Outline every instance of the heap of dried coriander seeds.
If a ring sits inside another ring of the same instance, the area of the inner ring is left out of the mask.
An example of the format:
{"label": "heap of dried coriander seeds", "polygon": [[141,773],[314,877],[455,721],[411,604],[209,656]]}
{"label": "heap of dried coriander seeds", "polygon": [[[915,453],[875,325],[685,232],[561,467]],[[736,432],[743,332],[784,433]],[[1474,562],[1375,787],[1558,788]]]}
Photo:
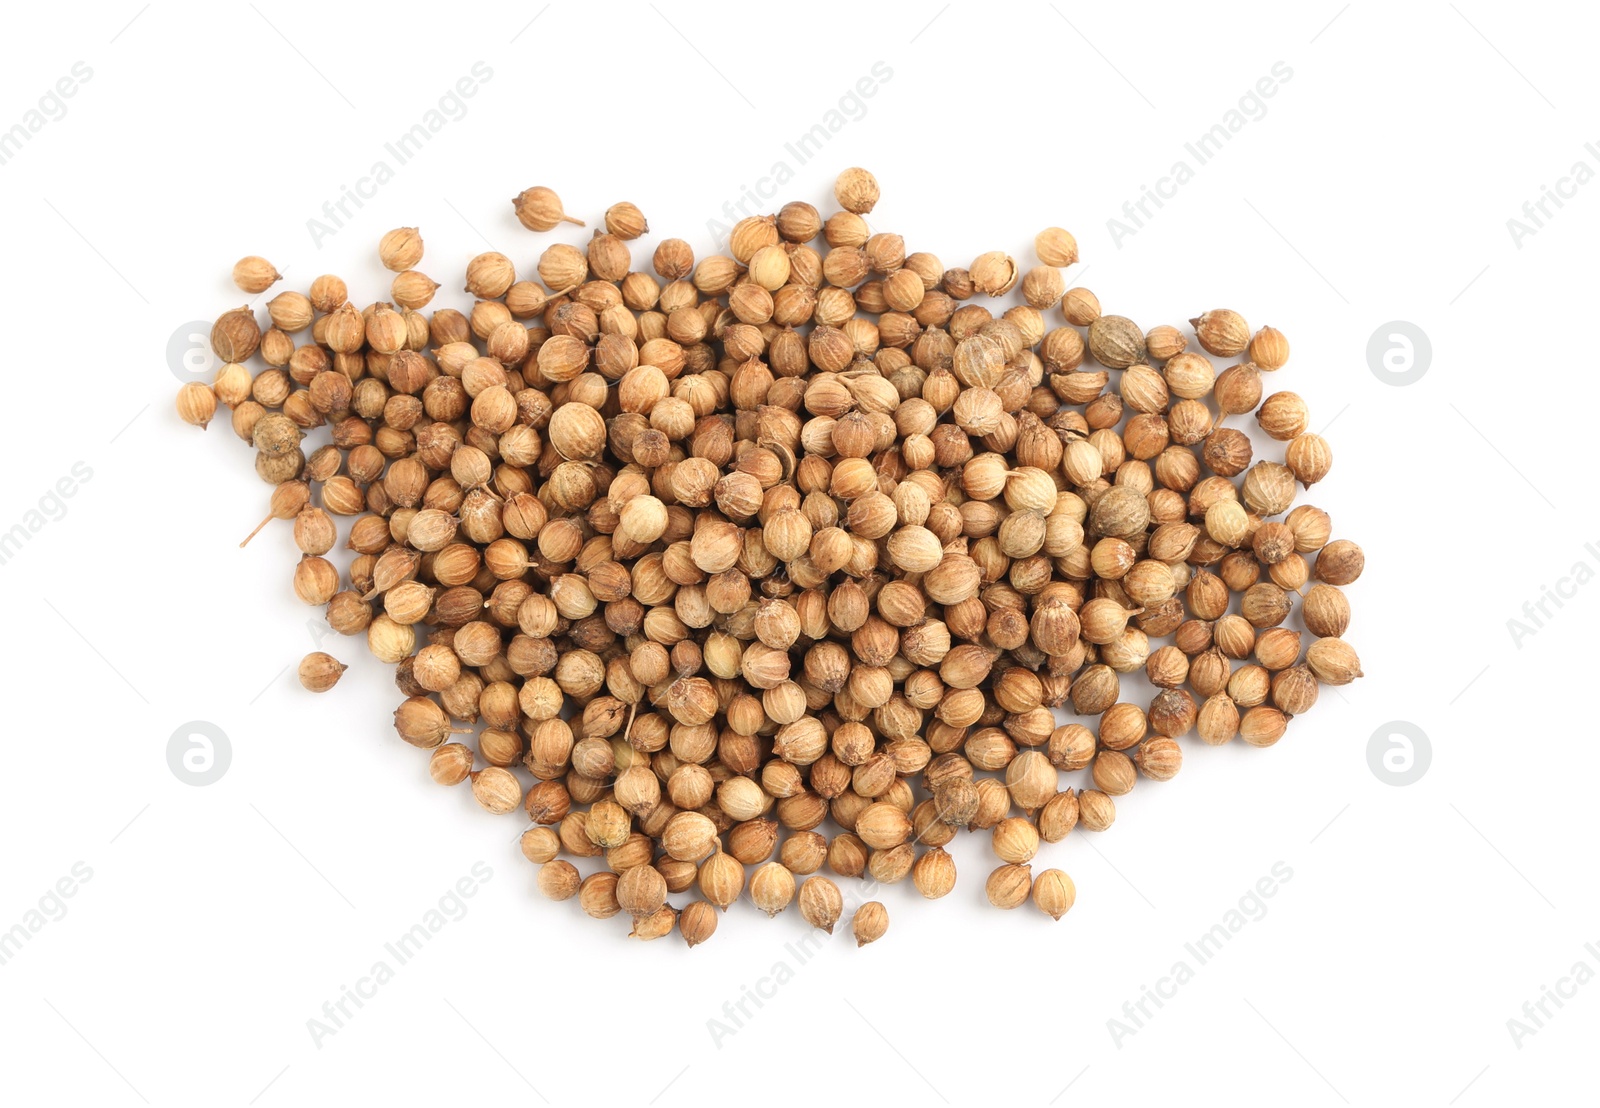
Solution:
{"label": "heap of dried coriander seeds", "polygon": [[[1142,328],[1061,279],[1078,246],[1060,227],[1039,233],[1033,269],[996,250],[956,269],[867,223],[880,191],[871,173],[851,168],[837,179],[833,215],[800,201],[733,227],[729,255],[699,259],[681,238],[658,243],[649,272],[635,268],[629,241],[648,231],[639,207],[616,203],[583,249],[561,242],[544,249],[531,276],[498,251],[468,264],[472,310],[436,309],[417,228],[396,228],[379,245],[392,300],[357,309],[335,275],[270,299],[266,331],[247,307],[224,313],[210,336],[223,365],[213,386],[184,385],[178,413],[204,427],[221,403],[273,491],[266,520],[293,520],[296,595],[397,669],[399,736],[429,754],[433,780],[468,787],[484,810],[530,817],[520,843],[544,893],[600,918],[626,913],[640,939],[678,931],[691,947],[712,936],[721,910],[745,893],[769,917],[796,903],[807,923],[831,931],[845,909],[834,875],[911,882],[930,900],[953,890],[956,864],[944,848],[961,829],[989,833],[998,864],[984,884],[995,907],[1035,906],[1058,920],[1076,899],[1067,873],[1031,870],[1039,845],[1111,826],[1117,796],[1179,772],[1184,736],[1269,747],[1328,685],[1360,677],[1343,591],[1363,570],[1361,547],[1333,537],[1328,514],[1293,498],[1329,473],[1331,454],[1295,393],[1264,395],[1263,376],[1288,362],[1288,339],[1223,308],[1190,319],[1199,352],[1177,326]],[[552,190],[537,186],[512,201],[519,221],[534,232],[577,223]],[[345,666],[319,651],[299,667],[308,690],[331,689]],[[851,930],[863,946],[886,933],[888,913],[874,901],[856,911]],[[265,258],[236,264],[235,283],[254,294],[280,279]],[[1255,459],[1251,438],[1225,421],[1252,413],[1284,460]],[[1143,670],[1158,692],[1147,706],[1121,699],[1121,676]],[[343,518],[353,560],[343,575],[329,558]],[[1024,301],[997,314],[982,302],[1016,290]],[[1065,707],[1099,725],[1056,722]],[[567,857],[597,860],[587,877]]]}

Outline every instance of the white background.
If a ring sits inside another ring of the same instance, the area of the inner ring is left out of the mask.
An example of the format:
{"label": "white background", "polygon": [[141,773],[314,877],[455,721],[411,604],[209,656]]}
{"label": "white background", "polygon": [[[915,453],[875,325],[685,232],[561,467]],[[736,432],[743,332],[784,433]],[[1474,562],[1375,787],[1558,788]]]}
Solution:
{"label": "white background", "polygon": [[[1506,623],[1580,562],[1600,566],[1589,454],[1597,186],[1586,185],[1519,247],[1506,224],[1600,140],[1589,61],[1595,29],[1574,6],[1406,5],[876,5],[489,6],[133,3],[16,12],[0,89],[0,127],[19,121],[79,61],[93,77],[0,171],[9,450],[0,531],[18,523],[80,461],[94,474],[0,571],[10,618],[8,760],[0,781],[0,930],[20,921],[80,861],[93,875],[0,971],[0,1092],[9,1103],[310,1104],[464,1096],[559,1104],[894,1098],[915,1103],[1144,1103],[1201,1093],[1243,1104],[1485,1104],[1571,1100],[1600,1017],[1600,987],[1584,986],[1519,1046],[1506,1022],[1570,972],[1600,928],[1593,874],[1593,624],[1600,588],[1585,586],[1519,647]],[[655,230],[712,252],[711,219],[782,159],[796,174],[781,196],[827,205],[837,169],[866,164],[884,186],[872,223],[955,265],[996,247],[1030,261],[1033,232],[1052,223],[1075,230],[1085,260],[1067,275],[1146,327],[1226,305],[1290,335],[1294,358],[1268,385],[1300,392],[1337,452],[1333,475],[1309,497],[1368,552],[1350,633],[1368,675],[1298,720],[1273,750],[1197,745],[1172,783],[1140,782],[1105,835],[1077,832],[1039,858],[1075,877],[1079,903],[1063,921],[984,906],[985,842],[958,843],[962,882],[943,903],[889,887],[890,935],[858,952],[844,931],[803,966],[785,950],[805,925],[739,904],[706,947],[627,941],[624,927],[542,899],[513,841],[523,820],[484,816],[464,790],[440,791],[388,724],[398,693],[358,642],[328,641],[353,667],[333,694],[311,698],[287,668],[316,644],[289,585],[294,549],[281,523],[239,551],[267,496],[224,416],[205,434],[177,422],[168,338],[241,302],[227,271],[243,253],[267,254],[299,289],[322,271],[344,274],[358,303],[387,296],[374,244],[390,226],[420,224],[443,304],[466,306],[457,275],[487,240],[527,269],[549,241],[584,241],[577,227],[536,238],[516,226],[506,199],[530,184],[550,184],[590,222],[619,198],[640,203]],[[320,1047],[307,1025],[480,860],[493,871],[467,911]],[[479,60],[494,71],[466,110],[320,246],[306,225]],[[1293,871],[1266,909],[1130,1038],[1107,1027],[1280,861]],[[1107,222],[1161,177],[1279,61],[1293,77],[1141,230],[1115,244]],[[186,785],[167,768],[168,737],[194,719],[226,732],[233,762],[215,785]],[[1433,361],[1421,381],[1398,388],[1368,368],[1368,338],[1395,319],[1430,335]],[[1399,719],[1427,734],[1432,762],[1416,784],[1393,786],[1369,766],[1369,741]],[[784,152],[878,62],[893,74],[807,166]],[[795,972],[732,1037],[707,1026],[784,961]]]}

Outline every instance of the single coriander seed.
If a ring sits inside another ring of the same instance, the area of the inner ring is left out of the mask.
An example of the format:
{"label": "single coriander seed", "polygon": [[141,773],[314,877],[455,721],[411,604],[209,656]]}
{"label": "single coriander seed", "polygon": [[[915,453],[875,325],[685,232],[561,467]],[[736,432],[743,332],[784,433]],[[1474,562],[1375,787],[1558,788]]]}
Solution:
{"label": "single coriander seed", "polygon": [[385,233],[380,240],[379,249],[380,262],[386,268],[397,273],[414,269],[423,256],[423,242],[417,227],[400,227]]}
{"label": "single coriander seed", "polygon": [[217,406],[217,397],[211,386],[198,382],[186,382],[180,389],[177,400],[177,410],[180,417],[185,423],[205,429],[215,414]]}
{"label": "single coriander seed", "polygon": [[757,868],[750,881],[751,898],[757,907],[771,917],[784,910],[795,899],[796,885],[794,874],[781,863],[772,860]]}
{"label": "single coriander seed", "polygon": [[552,230],[561,222],[569,222],[581,227],[585,225],[583,221],[565,213],[559,196],[552,190],[543,186],[534,186],[525,190],[512,199],[513,207],[518,219],[527,230],[540,232]]}
{"label": "single coriander seed", "polygon": [[1233,357],[1245,352],[1251,338],[1251,334],[1247,323],[1239,313],[1228,309],[1214,309],[1190,320],[1200,344],[1207,352],[1220,357]]}
{"label": "single coriander seed", "polygon": [[316,693],[328,691],[337,683],[347,667],[327,653],[318,651],[306,655],[299,664],[298,675],[301,684],[307,690]]}
{"label": "single coriander seed", "polygon": [[1098,316],[1089,326],[1088,345],[1091,353],[1100,364],[1115,369],[1123,369],[1142,360],[1146,355],[1144,335],[1135,323],[1125,317],[1114,315]]}
{"label": "single coriander seed", "polygon": [[608,232],[624,240],[633,240],[649,232],[649,227],[644,215],[637,205],[624,201],[612,205],[604,214],[604,222]]}
{"label": "single coriander seed", "polygon": [[579,873],[575,866],[563,859],[556,859],[542,865],[537,876],[537,884],[541,892],[550,899],[559,901],[569,899],[577,894],[581,881]]}
{"label": "single coriander seed", "polygon": [[678,917],[679,930],[687,946],[691,949],[712,937],[718,925],[718,914],[712,905],[702,900],[692,902],[681,911]]}
{"label": "single coriander seed", "polygon": [[844,170],[835,181],[834,190],[835,197],[842,208],[849,212],[860,215],[871,212],[879,199],[879,187],[876,179],[868,170],[857,167]]}
{"label": "single coriander seed", "polygon": [[249,294],[259,294],[281,279],[281,275],[269,261],[262,257],[252,255],[241,258],[232,268],[232,279],[236,286]]}
{"label": "single coriander seed", "polygon": [[1032,895],[1036,906],[1057,921],[1074,905],[1076,893],[1074,883],[1064,871],[1052,868],[1041,872],[1035,880]]}
{"label": "single coriander seed", "polygon": [[1032,890],[1031,866],[1024,864],[1005,864],[994,870],[986,880],[986,896],[992,906],[1006,910],[1014,909],[1026,901]]}
{"label": "single coriander seed", "polygon": [[878,940],[886,933],[889,923],[889,917],[886,907],[879,901],[869,901],[856,910],[852,920],[852,931],[858,947],[862,947]]}
{"label": "single coriander seed", "polygon": [[813,876],[805,881],[799,891],[799,903],[802,916],[810,926],[831,933],[842,913],[843,903],[839,887],[827,877]]}
{"label": "single coriander seed", "polygon": [[1035,252],[1040,262],[1046,266],[1062,268],[1075,264],[1079,258],[1078,245],[1075,238],[1070,232],[1058,227],[1049,227],[1035,235]]}

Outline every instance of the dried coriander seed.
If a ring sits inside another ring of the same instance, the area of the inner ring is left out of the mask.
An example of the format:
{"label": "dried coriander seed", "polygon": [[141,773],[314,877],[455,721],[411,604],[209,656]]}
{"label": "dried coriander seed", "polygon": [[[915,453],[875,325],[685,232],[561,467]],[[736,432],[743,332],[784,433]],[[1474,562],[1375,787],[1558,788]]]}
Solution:
{"label": "dried coriander seed", "polygon": [[[1287,365],[1288,340],[1223,309],[1193,319],[1198,352],[1176,327],[1141,329],[1059,275],[1079,258],[1075,239],[1057,227],[1036,236],[1037,268],[993,250],[956,269],[863,218],[881,199],[871,173],[846,170],[828,218],[804,200],[739,221],[724,253],[698,259],[688,241],[664,239],[648,272],[634,271],[628,243],[649,230],[637,205],[616,203],[584,248],[557,242],[537,256],[535,282],[494,249],[471,259],[463,282],[476,304],[441,307],[414,228],[397,228],[380,243],[391,300],[361,306],[332,274],[271,298],[267,331],[246,307],[219,317],[211,341],[224,364],[211,385],[184,386],[179,414],[202,427],[221,402],[274,490],[269,517],[294,520],[296,594],[395,668],[398,736],[429,753],[432,778],[462,784],[493,814],[524,808],[533,825],[518,840],[544,891],[598,919],[625,917],[642,940],[676,930],[696,946],[744,891],[770,916],[798,898],[807,923],[832,930],[844,908],[836,877],[911,882],[930,900],[953,891],[956,865],[944,848],[962,827],[986,832],[1002,865],[985,883],[990,902],[1064,914],[1076,895],[1066,874],[1029,865],[1075,829],[1106,831],[1136,778],[1171,779],[1187,743],[1273,745],[1328,685],[1360,677],[1360,661],[1342,639],[1364,554],[1294,494],[1329,475],[1332,454],[1294,392],[1262,397],[1261,375]],[[520,221],[538,231],[572,220],[550,189],[528,189],[513,203]],[[1248,413],[1283,447],[1262,457],[1227,417]],[[307,688],[329,687],[344,667],[319,651],[302,664]],[[883,935],[888,913],[871,901],[851,921],[860,943]],[[1123,701],[1120,674],[1142,671],[1158,691],[1147,705]],[[256,258],[240,262],[241,287],[264,292],[277,272]],[[603,858],[606,868],[579,879],[575,857]],[[1287,624],[1297,605],[1314,640]],[[1100,720],[1060,724],[1066,707]],[[697,889],[681,912],[666,898]]]}
{"label": "dried coriander seed", "polygon": [[1322,436],[1311,433],[1301,433],[1294,437],[1285,448],[1285,463],[1300,483],[1307,488],[1326,478],[1332,467],[1331,448]]}
{"label": "dried coriander seed", "polygon": [[482,808],[493,814],[506,814],[520,807],[523,798],[521,784],[510,770],[503,767],[490,766],[471,775],[472,794]]}
{"label": "dried coriander seed", "polygon": [[1074,905],[1076,893],[1075,886],[1070,877],[1061,870],[1052,868],[1041,872],[1034,881],[1032,896],[1036,906],[1057,921]]}
{"label": "dried coriander seed", "polygon": [[1341,638],[1348,627],[1351,614],[1348,600],[1338,588],[1331,585],[1319,583],[1307,591],[1301,605],[1301,612],[1307,628],[1312,634],[1326,638]]}
{"label": "dried coriander seed", "polygon": [[298,678],[303,687],[309,691],[318,693],[327,691],[334,686],[345,671],[347,667],[327,653],[318,651],[306,655],[298,667]]}
{"label": "dried coriander seed", "polygon": [[242,363],[247,361],[260,345],[262,333],[259,324],[247,305],[225,313],[217,319],[212,328],[210,340],[214,352],[223,363]]}
{"label": "dried coriander seed", "polygon": [[880,193],[877,180],[869,171],[859,168],[850,168],[842,172],[835,181],[834,192],[836,200],[845,211],[860,215],[871,212],[878,201]]}
{"label": "dried coriander seed", "polygon": [[886,907],[878,901],[869,901],[858,908],[852,920],[852,931],[859,948],[881,939],[888,929],[889,919]]}
{"label": "dried coriander seed", "polygon": [[[520,848],[524,856],[531,862],[541,865],[556,858],[560,848],[560,841],[555,832],[549,828],[536,826],[524,831],[519,841]],[[466,770],[461,770],[461,775],[451,783],[458,783],[465,778],[465,772],[470,770],[470,756],[466,763]],[[454,776],[459,766],[452,764],[450,776]],[[438,750],[443,751],[460,744],[448,744]],[[460,749],[470,755],[465,747],[461,745]],[[450,759],[454,764],[458,759]],[[440,780],[436,774],[435,779]]]}
{"label": "dried coriander seed", "polygon": [[717,913],[711,905],[704,901],[694,901],[685,907],[678,917],[678,926],[687,946],[692,948],[708,940],[715,932],[718,924]]}
{"label": "dried coriander seed", "polygon": [[1251,334],[1248,326],[1241,314],[1228,309],[1215,309],[1190,320],[1200,344],[1207,352],[1220,357],[1232,357],[1244,353],[1251,339]]}
{"label": "dried coriander seed", "polygon": [[660,910],[665,903],[669,891],[666,880],[658,870],[648,865],[638,865],[625,870],[621,875],[617,887],[617,897],[619,906],[636,920],[647,917]]}
{"label": "dried coriander seed", "polygon": [[1257,415],[1257,420],[1263,431],[1278,441],[1289,441],[1305,432],[1309,421],[1309,414],[1306,404],[1297,394],[1290,392],[1279,392],[1267,397],[1262,403]]}
{"label": "dried coriander seed", "polygon": [[[633,240],[649,232],[649,227],[642,211],[635,205],[629,202],[618,202],[605,211],[604,220],[607,231],[611,234],[625,240]],[[582,225],[580,220],[577,225]]]}
{"label": "dried coriander seed", "polygon": [[1259,329],[1251,339],[1248,349],[1250,361],[1258,368],[1264,371],[1275,371],[1282,368],[1287,363],[1289,356],[1289,342],[1281,331],[1269,326]]}
{"label": "dried coriander seed", "polygon": [[1078,259],[1078,245],[1072,233],[1058,227],[1049,227],[1035,235],[1034,243],[1036,256],[1043,265],[1058,268],[1064,268],[1075,264]]}
{"label": "dried coriander seed", "polygon": [[1148,356],[1155,362],[1165,362],[1185,352],[1187,348],[1187,338],[1175,327],[1168,325],[1158,325],[1147,332],[1145,338]]}
{"label": "dried coriander seed", "polygon": [[[468,779],[472,771],[474,756],[470,748],[461,743],[447,743],[435,748],[430,757],[429,772],[435,783],[446,786],[457,785]],[[531,831],[524,834],[522,841],[523,853],[532,861],[547,861],[555,857],[559,844],[555,842],[553,832],[550,837],[551,847],[544,858],[535,857],[543,852],[538,838],[530,840]]]}
{"label": "dried coriander seed", "polygon": [[578,895],[579,904],[583,911],[592,918],[607,919],[616,915],[622,910],[617,894],[619,875],[608,871],[599,871],[584,878],[580,884]]}
{"label": "dried coriander seed", "polygon": [[281,279],[281,275],[272,264],[262,257],[252,255],[242,258],[234,264],[231,276],[235,285],[245,292],[252,294],[259,294]]}
{"label": "dried coriander seed", "polygon": [[993,851],[1002,861],[1018,864],[1030,861],[1038,851],[1040,840],[1038,829],[1027,819],[1019,817],[1010,817],[997,823],[991,831]]}
{"label": "dried coriander seed", "polygon": [[177,410],[180,417],[185,423],[205,429],[217,410],[217,397],[212,388],[202,383],[188,381],[180,390],[177,402]]}
{"label": "dried coriander seed", "polygon": [[512,201],[515,214],[524,227],[533,231],[550,231],[562,222],[569,222],[581,227],[585,225],[583,221],[565,213],[559,197],[553,190],[543,186],[533,186],[518,194]]}
{"label": "dried coriander seed", "polygon": [[385,268],[398,273],[414,269],[423,256],[423,242],[417,227],[400,227],[385,233],[379,243],[379,260]]}
{"label": "dried coriander seed", "polygon": [[1098,316],[1088,326],[1088,346],[1091,353],[1100,364],[1115,369],[1122,369],[1141,361],[1145,356],[1144,335],[1132,321],[1121,315]]}
{"label": "dried coriander seed", "polygon": [[974,286],[979,290],[992,297],[1006,294],[1017,284],[1019,277],[1018,267],[1013,259],[1001,251],[992,251],[979,256],[969,269]]}
{"label": "dried coriander seed", "polygon": [[1026,901],[1032,890],[1031,866],[1023,864],[1005,864],[994,870],[986,881],[986,894],[991,906],[1007,910],[1014,909]]}
{"label": "dried coriander seed", "polygon": [[1364,568],[1364,553],[1360,546],[1348,540],[1337,540],[1328,543],[1318,551],[1314,567],[1314,575],[1321,581],[1331,585],[1342,586],[1351,584],[1358,579]]}
{"label": "dried coriander seed", "polygon": [[751,878],[750,885],[751,898],[758,908],[771,917],[779,913],[793,901],[796,891],[795,875],[779,862],[769,862],[757,868]]}
{"label": "dried coriander seed", "polygon": [[[1060,302],[1063,314],[1069,323],[1079,327],[1089,327],[1101,316],[1101,305],[1095,294],[1087,288],[1075,287],[1064,293]],[[1083,348],[1083,339],[1074,331],[1065,331],[1059,334],[1062,339],[1070,339],[1072,344],[1076,346],[1079,359]]]}
{"label": "dried coriander seed", "polygon": [[577,894],[581,883],[581,878],[576,868],[571,863],[561,859],[556,859],[541,865],[537,877],[537,883],[541,892],[550,899],[559,901],[569,899]]}
{"label": "dried coriander seed", "polygon": [[1311,644],[1306,653],[1306,664],[1321,682],[1337,686],[1347,684],[1362,675],[1359,659],[1353,649],[1341,639],[1336,637],[1323,637]]}
{"label": "dried coriander seed", "polygon": [[807,879],[799,889],[799,905],[802,916],[810,926],[831,933],[842,912],[842,896],[836,884],[826,877],[816,876]]}
{"label": "dried coriander seed", "polygon": [[669,934],[677,923],[677,912],[669,905],[664,906],[648,916],[635,920],[634,927],[629,933],[631,937],[646,941],[657,939]]}

